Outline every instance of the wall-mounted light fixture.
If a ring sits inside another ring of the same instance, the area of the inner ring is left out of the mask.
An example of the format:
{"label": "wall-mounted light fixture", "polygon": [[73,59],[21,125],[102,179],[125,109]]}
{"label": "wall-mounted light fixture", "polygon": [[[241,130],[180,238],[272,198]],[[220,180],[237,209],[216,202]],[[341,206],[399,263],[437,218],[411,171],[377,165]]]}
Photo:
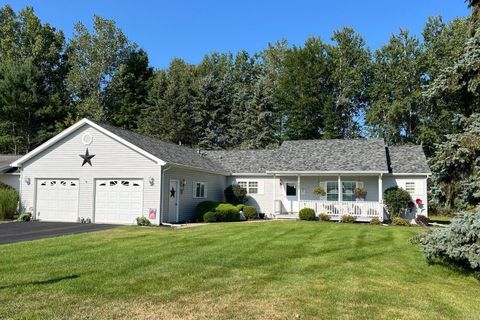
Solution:
{"label": "wall-mounted light fixture", "polygon": [[27,176],[27,177],[24,178],[25,183],[28,185],[30,185],[31,181],[31,178]]}
{"label": "wall-mounted light fixture", "polygon": [[180,192],[182,195],[185,188],[186,184],[186,180],[187,179],[183,178],[180,183]]}
{"label": "wall-mounted light fixture", "polygon": [[280,185],[283,185],[283,180],[281,178],[279,181]]}
{"label": "wall-mounted light fixture", "polygon": [[151,175],[148,179],[150,186],[153,186],[155,181],[155,180]]}

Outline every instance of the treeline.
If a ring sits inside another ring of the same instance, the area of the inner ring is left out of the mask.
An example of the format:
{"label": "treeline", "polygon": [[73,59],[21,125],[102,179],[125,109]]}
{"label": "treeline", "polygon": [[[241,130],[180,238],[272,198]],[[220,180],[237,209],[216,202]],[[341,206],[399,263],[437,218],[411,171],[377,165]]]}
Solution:
{"label": "treeline", "polygon": [[76,24],[73,38],[68,43],[61,31],[41,22],[30,6],[16,13],[7,5],[0,9],[0,153],[25,153],[79,119],[85,117],[144,133],[165,140],[203,148],[262,148],[275,145],[286,139],[310,139],[382,137],[390,144],[421,143],[428,154],[433,154],[435,144],[442,142],[446,134],[456,129],[451,120],[458,114],[468,117],[479,110],[478,91],[473,82],[466,85],[463,76],[478,75],[478,58],[465,67],[465,55],[480,48],[476,32],[478,4],[472,0],[473,12],[471,17],[459,18],[446,23],[439,17],[428,18],[420,39],[403,29],[392,35],[388,43],[372,53],[363,37],[350,28],[334,31],[329,44],[318,37],[311,37],[301,46],[290,45],[284,40],[268,45],[263,51],[252,54],[247,52],[207,54],[197,66],[177,58],[172,60],[167,69],[154,70],[149,64],[147,53],[129,40],[113,21],[95,16],[93,30],[89,31],[82,23]]}

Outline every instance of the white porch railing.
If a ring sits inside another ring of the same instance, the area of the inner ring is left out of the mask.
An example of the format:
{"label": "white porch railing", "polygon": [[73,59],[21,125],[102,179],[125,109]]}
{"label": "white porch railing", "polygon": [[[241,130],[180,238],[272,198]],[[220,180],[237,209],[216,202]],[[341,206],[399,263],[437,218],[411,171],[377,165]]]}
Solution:
{"label": "white porch railing", "polygon": [[315,200],[300,200],[299,205],[299,210],[307,207],[314,209],[317,216],[322,213],[330,215],[333,220],[338,220],[341,216],[346,215],[354,216],[361,221],[368,221],[375,217],[379,218],[382,222],[384,217],[383,210],[383,204],[373,201],[337,201]]}

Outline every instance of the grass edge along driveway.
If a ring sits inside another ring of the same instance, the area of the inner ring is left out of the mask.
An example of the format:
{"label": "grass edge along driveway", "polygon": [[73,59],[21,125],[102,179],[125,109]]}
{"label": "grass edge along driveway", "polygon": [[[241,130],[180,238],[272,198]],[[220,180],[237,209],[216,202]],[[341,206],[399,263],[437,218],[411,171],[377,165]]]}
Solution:
{"label": "grass edge along driveway", "polygon": [[280,319],[473,319],[480,317],[480,305],[478,301],[480,282],[470,275],[465,275],[438,265],[431,266],[426,263],[417,246],[409,244],[408,239],[422,230],[418,228],[373,226],[367,225],[292,221],[275,221],[260,223],[236,223],[214,224],[185,229],[122,227],[106,231],[75,235],[0,246],[0,319]]}

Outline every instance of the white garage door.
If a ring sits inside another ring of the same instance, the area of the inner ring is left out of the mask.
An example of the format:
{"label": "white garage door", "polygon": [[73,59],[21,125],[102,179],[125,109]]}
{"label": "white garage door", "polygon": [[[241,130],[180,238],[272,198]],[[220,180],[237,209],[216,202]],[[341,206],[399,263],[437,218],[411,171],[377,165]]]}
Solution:
{"label": "white garage door", "polygon": [[37,182],[37,198],[36,213],[37,219],[49,221],[55,221],[76,222],[78,218],[78,204],[79,184],[77,179],[39,179]]}
{"label": "white garage door", "polygon": [[136,218],[142,215],[143,181],[136,179],[100,179],[96,180],[95,203],[95,223],[107,223],[128,224],[132,224],[136,223]]}

